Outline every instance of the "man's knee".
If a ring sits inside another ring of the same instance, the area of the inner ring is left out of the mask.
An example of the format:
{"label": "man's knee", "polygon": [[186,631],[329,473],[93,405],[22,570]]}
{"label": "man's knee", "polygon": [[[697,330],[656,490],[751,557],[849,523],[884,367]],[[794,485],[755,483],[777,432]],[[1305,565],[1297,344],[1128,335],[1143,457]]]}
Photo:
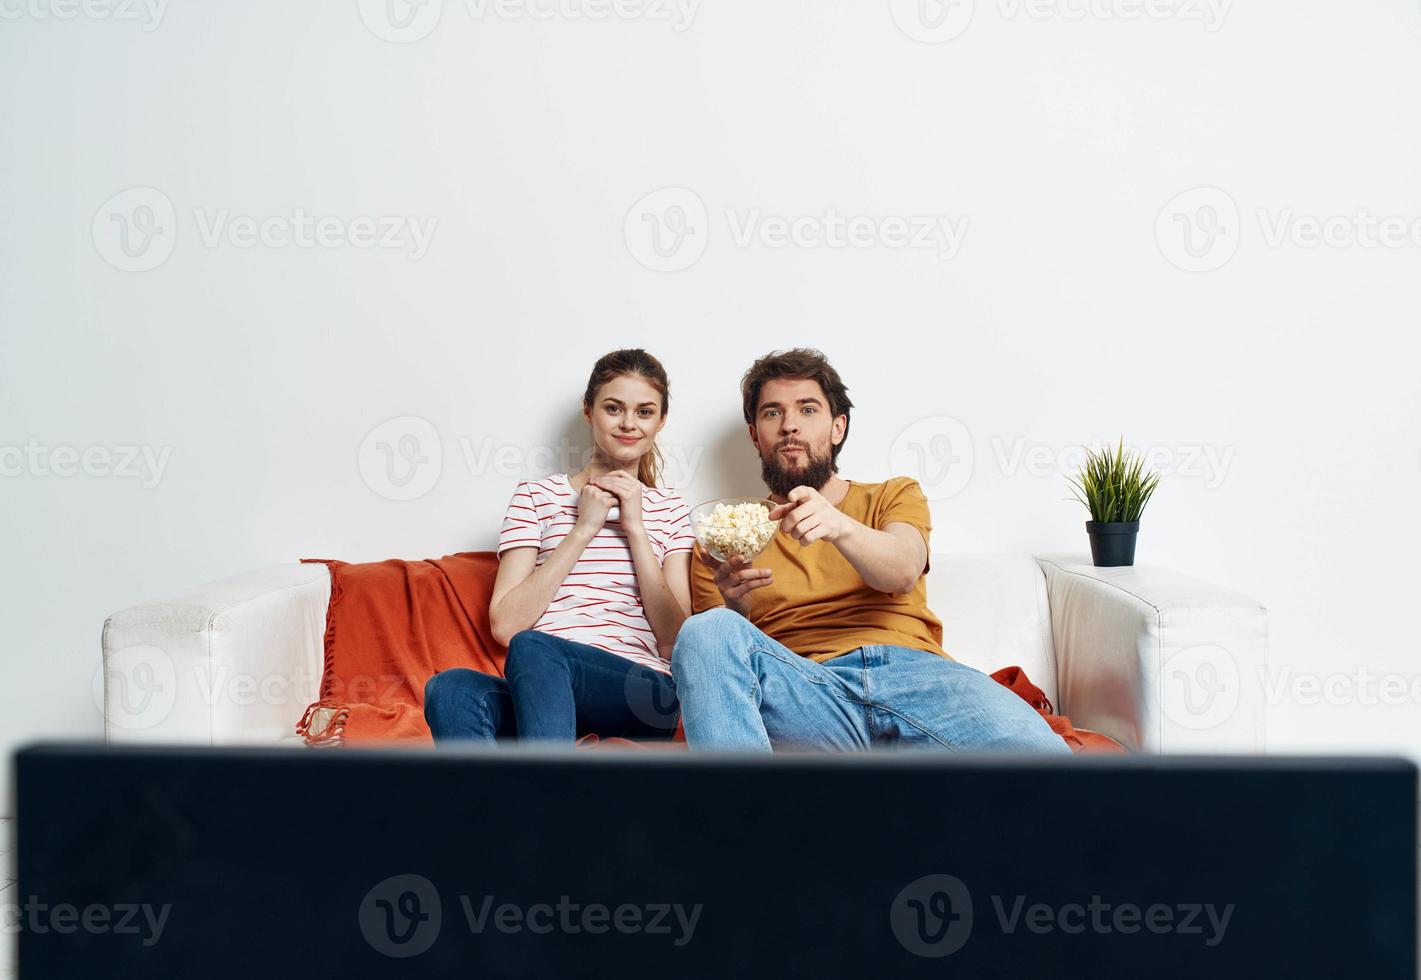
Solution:
{"label": "man's knee", "polygon": [[673,651],[672,664],[673,676],[678,679],[691,673],[724,664],[727,658],[743,659],[748,655],[749,645],[746,639],[748,621],[741,615],[725,607],[718,607],[693,615],[684,621],[678,634]]}
{"label": "man's knee", "polygon": [[682,649],[695,650],[704,650],[726,645],[728,639],[740,633],[747,622],[742,616],[725,607],[716,607],[690,616],[682,623],[674,648],[677,653]]}
{"label": "man's knee", "polygon": [[970,671],[972,697],[982,710],[977,715],[982,728],[978,735],[988,747],[1027,752],[1040,751],[1070,754],[1071,749],[1034,707],[985,673],[959,664]]}

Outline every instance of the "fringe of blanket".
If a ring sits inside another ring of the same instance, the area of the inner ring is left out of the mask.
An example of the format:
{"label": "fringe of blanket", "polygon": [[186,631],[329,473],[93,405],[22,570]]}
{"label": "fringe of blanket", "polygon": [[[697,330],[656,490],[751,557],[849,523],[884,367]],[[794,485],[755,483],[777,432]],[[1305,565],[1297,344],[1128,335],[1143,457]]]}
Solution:
{"label": "fringe of blanket", "polygon": [[350,711],[349,705],[333,698],[335,679],[334,649],[335,631],[334,608],[344,592],[334,573],[335,567],[347,563],[330,559],[301,559],[301,563],[320,563],[327,567],[331,582],[331,593],[328,605],[323,643],[323,669],[318,700],[307,707],[295,730],[312,747],[334,747],[344,743],[344,730]]}

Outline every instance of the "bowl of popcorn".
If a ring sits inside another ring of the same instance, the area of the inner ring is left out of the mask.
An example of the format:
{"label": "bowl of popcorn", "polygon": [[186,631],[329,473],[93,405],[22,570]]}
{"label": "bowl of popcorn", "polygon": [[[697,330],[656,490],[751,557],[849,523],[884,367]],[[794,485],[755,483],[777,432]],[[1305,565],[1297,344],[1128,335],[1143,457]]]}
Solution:
{"label": "bowl of popcorn", "polygon": [[690,513],[690,523],[695,540],[716,560],[723,561],[736,556],[750,562],[765,550],[778,529],[780,523],[769,519],[769,513],[777,505],[765,498],[738,497],[708,501],[697,506]]}

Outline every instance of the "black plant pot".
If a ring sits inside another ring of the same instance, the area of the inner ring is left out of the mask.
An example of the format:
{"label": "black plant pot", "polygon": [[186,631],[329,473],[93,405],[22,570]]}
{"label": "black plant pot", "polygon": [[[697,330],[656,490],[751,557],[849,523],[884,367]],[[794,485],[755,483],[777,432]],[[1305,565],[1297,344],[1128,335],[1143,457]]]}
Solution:
{"label": "black plant pot", "polygon": [[1093,564],[1098,567],[1130,566],[1134,564],[1135,545],[1140,521],[1128,522],[1101,522],[1089,521],[1085,524],[1089,537]]}

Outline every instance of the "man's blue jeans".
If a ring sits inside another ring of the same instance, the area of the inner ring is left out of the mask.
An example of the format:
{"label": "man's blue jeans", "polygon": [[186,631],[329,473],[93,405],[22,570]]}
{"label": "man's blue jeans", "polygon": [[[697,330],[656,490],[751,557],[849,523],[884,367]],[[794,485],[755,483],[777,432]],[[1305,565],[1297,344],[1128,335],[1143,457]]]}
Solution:
{"label": "man's blue jeans", "polygon": [[425,716],[437,743],[457,739],[487,741],[516,735],[521,739],[570,743],[583,734],[644,739],[664,739],[673,736],[680,712],[670,676],[598,648],[530,629],[516,634],[509,643],[504,679],[465,668],[446,669],[430,678],[425,687]]}
{"label": "man's blue jeans", "polygon": [[886,745],[968,751],[997,750],[1069,754],[1071,750],[1028,703],[980,671],[926,651],[897,646],[866,645],[819,664],[799,656],[729,609],[717,608],[692,616],[683,623],[674,649],[672,665],[688,744],[693,749],[769,751],[772,747],[847,750]]}

